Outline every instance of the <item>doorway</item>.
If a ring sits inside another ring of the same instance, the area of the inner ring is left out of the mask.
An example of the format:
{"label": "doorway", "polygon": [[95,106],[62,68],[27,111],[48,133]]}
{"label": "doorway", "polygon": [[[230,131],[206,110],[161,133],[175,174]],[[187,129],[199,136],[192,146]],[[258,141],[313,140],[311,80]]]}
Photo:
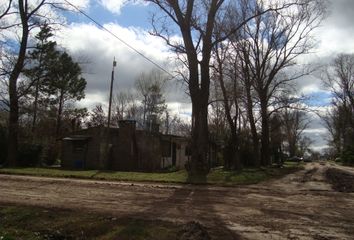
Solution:
{"label": "doorway", "polygon": [[172,145],[172,165],[175,166],[176,166],[176,143],[173,142]]}

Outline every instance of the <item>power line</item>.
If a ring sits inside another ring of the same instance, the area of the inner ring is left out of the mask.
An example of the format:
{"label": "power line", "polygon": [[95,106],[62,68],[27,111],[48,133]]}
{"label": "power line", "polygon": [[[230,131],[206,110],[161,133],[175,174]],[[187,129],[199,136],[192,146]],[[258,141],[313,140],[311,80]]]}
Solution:
{"label": "power line", "polygon": [[155,62],[135,48],[126,42],[111,31],[105,27],[97,21],[90,16],[85,12],[67,0],[64,0],[64,1],[75,9],[80,13],[86,17],[98,26],[110,34],[121,42],[129,48],[135,52],[149,62],[161,70],[169,75],[173,78],[175,77],[168,71]]}

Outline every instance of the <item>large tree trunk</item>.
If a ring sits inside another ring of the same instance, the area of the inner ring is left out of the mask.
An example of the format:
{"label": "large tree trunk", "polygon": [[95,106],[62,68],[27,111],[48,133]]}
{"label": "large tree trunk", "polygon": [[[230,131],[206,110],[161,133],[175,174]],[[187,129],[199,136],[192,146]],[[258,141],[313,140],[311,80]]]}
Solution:
{"label": "large tree trunk", "polygon": [[244,59],[244,63],[242,64],[242,68],[244,76],[244,83],[246,95],[246,100],[245,98],[247,114],[251,131],[253,147],[253,165],[256,167],[260,167],[261,165],[260,157],[259,138],[257,131],[255,118],[254,116],[253,109],[252,88],[254,79],[251,79],[250,61],[250,57],[248,53],[249,49],[245,48],[242,53]]}
{"label": "large tree trunk", "polygon": [[18,121],[19,115],[18,117],[19,112],[18,107],[17,86],[17,84],[16,80],[10,78],[10,84],[9,88],[10,102],[9,124],[8,148],[7,163],[10,166],[16,166],[17,164],[17,159],[18,139],[18,130],[19,126]]}
{"label": "large tree trunk", "polygon": [[[203,33],[200,35],[201,39],[200,45],[202,49],[201,53],[202,57],[202,60],[198,60],[199,51],[195,45],[194,36],[193,24],[199,20],[194,18],[193,14],[195,3],[193,0],[187,0],[183,5],[184,11],[182,10],[180,1],[164,1],[167,6],[159,1],[152,1],[165,11],[166,13],[172,10],[174,14],[167,13],[176,23],[180,28],[188,64],[189,78],[188,86],[192,102],[192,140],[191,144],[192,150],[192,156],[189,171],[189,175],[198,175],[208,173],[210,167],[208,163],[207,153],[208,147],[208,111],[209,91],[210,83],[209,68],[212,45],[212,37],[216,15],[224,0],[214,0],[210,1],[207,16],[207,20],[204,29],[200,29]],[[198,67],[200,62],[200,76]],[[180,48],[176,46],[176,52]],[[169,11],[167,5],[171,8]]]}
{"label": "large tree trunk", "polygon": [[261,103],[261,109],[262,127],[261,146],[261,165],[265,166],[270,165],[271,161],[270,156],[270,151],[269,146],[270,148],[270,142],[269,137],[270,139],[269,122],[267,104],[266,98],[262,98],[260,99]]}
{"label": "large tree trunk", "polygon": [[294,157],[296,154],[296,143],[295,139],[294,139],[290,137],[288,141],[290,142],[288,142],[289,146],[289,153],[290,157]]}
{"label": "large tree trunk", "polygon": [[33,112],[32,129],[32,138],[34,135],[35,130],[36,126],[37,116],[38,105],[39,89],[39,79],[37,79],[35,93],[35,97],[33,105]]}
{"label": "large tree trunk", "polygon": [[[190,89],[192,104],[192,140],[191,144],[192,150],[191,163],[189,175],[205,175],[210,171],[210,166],[208,160],[208,147],[209,143],[208,124],[208,112],[210,79],[209,72],[209,60],[203,63],[200,68],[201,72],[201,79],[199,85],[198,76],[198,62],[196,61],[190,61],[190,71],[195,78],[190,79]],[[197,58],[193,59],[197,60]]]}
{"label": "large tree trunk", "polygon": [[207,106],[207,102],[206,104],[202,101],[192,101],[192,138],[191,145],[192,153],[190,167],[189,172],[190,170],[190,175],[204,175],[208,173],[210,167],[208,163],[208,155],[207,157],[208,149],[208,138],[209,140],[208,132],[207,113],[208,115]]}
{"label": "large tree trunk", "polygon": [[56,137],[57,139],[60,135],[61,126],[61,122],[63,106],[64,100],[63,102],[64,97],[64,93],[62,91],[60,94],[58,109],[57,117],[56,130]]}
{"label": "large tree trunk", "polygon": [[232,151],[230,157],[231,166],[229,167],[233,170],[240,170],[242,167],[241,160],[240,162],[239,145],[239,139],[237,133],[236,127],[230,131],[232,131],[230,142],[231,146],[230,145]]}
{"label": "large tree trunk", "polygon": [[18,122],[19,114],[18,98],[17,89],[17,81],[20,74],[23,68],[26,52],[28,38],[29,32],[28,21],[25,8],[24,10],[23,0],[19,0],[19,9],[21,18],[22,30],[22,34],[20,46],[17,61],[10,75],[9,82],[9,98],[10,102],[9,125],[8,150],[7,160],[7,164],[11,166],[16,166],[17,164],[18,135],[18,130],[19,126]]}
{"label": "large tree trunk", "polygon": [[252,137],[253,149],[254,161],[253,163],[255,167],[259,167],[261,165],[260,161],[259,150],[259,139],[258,135],[255,121],[253,113],[253,103],[251,93],[251,84],[248,82],[246,82],[246,102],[247,114],[251,131]]}
{"label": "large tree trunk", "polygon": [[225,154],[224,153],[225,164],[225,168],[228,169],[238,170],[241,169],[241,164],[239,154],[239,139],[237,133],[236,118],[235,116],[235,121],[234,121],[231,116],[229,111],[228,113],[225,107],[225,110],[230,129],[231,134],[230,138],[227,143],[227,150]]}
{"label": "large tree trunk", "polygon": [[[235,98],[236,115],[234,119],[232,118],[231,113],[231,108],[229,103],[229,99],[226,88],[224,82],[223,74],[223,70],[221,66],[221,61],[219,61],[219,81],[223,96],[223,103],[225,110],[226,118],[230,128],[231,133],[231,137],[228,141],[227,150],[224,155],[225,163],[225,168],[228,169],[232,169],[236,170],[241,169],[241,165],[239,157],[239,151],[238,147],[239,144],[237,132],[237,119],[239,114],[237,101]],[[236,93],[236,89],[234,89],[234,96]]]}

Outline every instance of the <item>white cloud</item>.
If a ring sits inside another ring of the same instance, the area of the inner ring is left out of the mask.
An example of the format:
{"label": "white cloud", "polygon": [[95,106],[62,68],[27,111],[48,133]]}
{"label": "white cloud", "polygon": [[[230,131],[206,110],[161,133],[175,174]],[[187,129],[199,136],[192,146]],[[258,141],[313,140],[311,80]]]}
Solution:
{"label": "white cloud", "polygon": [[125,0],[99,0],[100,4],[108,10],[114,13],[119,14],[121,13],[121,8],[125,5],[127,1]]}
{"label": "white cloud", "polygon": [[[108,98],[108,94],[112,65],[113,56],[117,62],[117,66],[115,69],[115,79],[114,90],[116,94],[119,91],[128,91],[134,87],[134,82],[137,76],[156,67],[108,33],[91,24],[75,23],[62,30],[57,39],[58,43],[66,49],[72,56],[78,60],[82,57],[89,62],[83,66],[87,82],[86,99],[80,102],[80,106],[84,106],[89,108],[98,103],[106,104]],[[162,40],[152,36],[144,30],[137,28],[126,28],[114,23],[104,24],[104,26],[146,56],[166,69],[168,69],[169,60],[172,56],[168,49]],[[181,88],[176,87],[176,82],[170,82],[169,86],[166,90],[168,104],[173,111],[177,113],[190,112],[190,106],[184,102],[188,102]]]}
{"label": "white cloud", "polygon": [[77,6],[81,8],[85,9],[89,8],[90,4],[90,0],[75,0],[76,7]]}
{"label": "white cloud", "polygon": [[317,50],[317,56],[322,57],[335,56],[336,54],[344,52],[349,53],[354,53],[354,31],[349,31],[346,29],[342,29],[334,27],[325,27],[321,28],[317,36],[320,40],[319,46]]}
{"label": "white cloud", "polygon": [[[90,5],[91,1],[89,0],[79,0],[71,1],[69,0],[70,4],[71,2],[72,4],[80,9],[88,9]],[[63,0],[50,0],[55,3],[62,2],[63,4],[67,4],[67,2]],[[71,7],[69,7],[69,9],[74,10],[76,10]]]}
{"label": "white cloud", "polygon": [[310,85],[305,85],[301,90],[302,93],[306,95],[308,94],[320,92],[323,91],[319,88],[321,87],[317,84],[308,84]]}
{"label": "white cloud", "polygon": [[329,7],[329,15],[320,28],[316,32],[316,37],[320,42],[316,51],[317,54],[313,57],[329,57],[333,58],[336,54],[344,52],[347,53],[354,53],[354,28],[352,24],[354,17],[354,1],[350,0],[331,0]]}
{"label": "white cloud", "polygon": [[313,151],[320,152],[320,153],[329,148],[329,146],[327,145],[321,145],[319,146],[312,146],[310,147]]}
{"label": "white cloud", "polygon": [[99,92],[95,93],[90,93],[86,94],[85,98],[78,102],[78,107],[85,107],[89,109],[93,109],[94,107],[95,106],[101,104],[105,107],[107,104],[105,97]]}
{"label": "white cloud", "polygon": [[191,116],[192,108],[191,103],[172,102],[171,102],[167,102],[168,108],[168,109],[171,113],[173,115],[177,114],[178,115],[184,120],[186,121],[190,121],[191,120]]}
{"label": "white cloud", "polygon": [[129,4],[140,5],[147,5],[147,3],[145,1],[141,0],[105,0],[99,0],[99,3],[105,8],[109,11],[116,14],[120,14],[123,7]]}
{"label": "white cloud", "polygon": [[329,131],[325,128],[315,128],[313,129],[306,129],[303,131],[304,133],[317,134],[327,134],[328,132]]}

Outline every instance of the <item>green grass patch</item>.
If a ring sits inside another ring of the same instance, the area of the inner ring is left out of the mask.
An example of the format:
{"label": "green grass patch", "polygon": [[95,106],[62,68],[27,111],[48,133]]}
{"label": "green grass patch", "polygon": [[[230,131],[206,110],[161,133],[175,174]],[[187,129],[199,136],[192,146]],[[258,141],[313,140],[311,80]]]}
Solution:
{"label": "green grass patch", "polygon": [[51,209],[32,207],[8,205],[0,205],[0,239],[5,240],[26,239],[30,240],[59,239],[98,239],[107,240],[111,239],[134,240],[153,239],[160,240],[175,239],[179,229],[178,225],[172,223],[160,221],[153,221],[133,219],[121,219],[110,216],[99,214],[84,212],[79,212],[67,210]]}
{"label": "green grass patch", "polygon": [[278,178],[294,172],[303,168],[302,164],[285,163],[282,168],[274,167],[260,168],[254,169],[256,168],[246,168],[240,171],[227,171],[221,168],[213,169],[206,178],[208,183],[225,185],[230,186],[228,185],[253,184],[258,183],[262,181],[268,180],[274,178]]}
{"label": "green grass patch", "polygon": [[64,177],[91,178],[96,174],[99,172],[96,170],[86,170],[82,171],[72,170],[65,170],[58,168],[37,168],[29,167],[27,168],[4,168],[0,169],[0,173],[14,174],[21,175],[43,176]]}
{"label": "green grass patch", "polygon": [[221,167],[212,169],[206,178],[204,177],[199,177],[189,178],[186,170],[181,170],[172,172],[156,173],[132,172],[107,171],[89,170],[76,171],[74,170],[67,170],[51,168],[4,168],[0,169],[0,174],[12,174],[37,176],[56,177],[77,178],[101,180],[120,181],[152,182],[171,183],[183,183],[206,184],[230,185],[245,184],[251,184],[266,180],[275,177],[280,177],[297,170],[301,169],[303,165],[296,163],[286,162],[283,168],[279,168],[273,167],[253,169],[251,168],[246,168],[241,171],[231,171],[225,170]]}

